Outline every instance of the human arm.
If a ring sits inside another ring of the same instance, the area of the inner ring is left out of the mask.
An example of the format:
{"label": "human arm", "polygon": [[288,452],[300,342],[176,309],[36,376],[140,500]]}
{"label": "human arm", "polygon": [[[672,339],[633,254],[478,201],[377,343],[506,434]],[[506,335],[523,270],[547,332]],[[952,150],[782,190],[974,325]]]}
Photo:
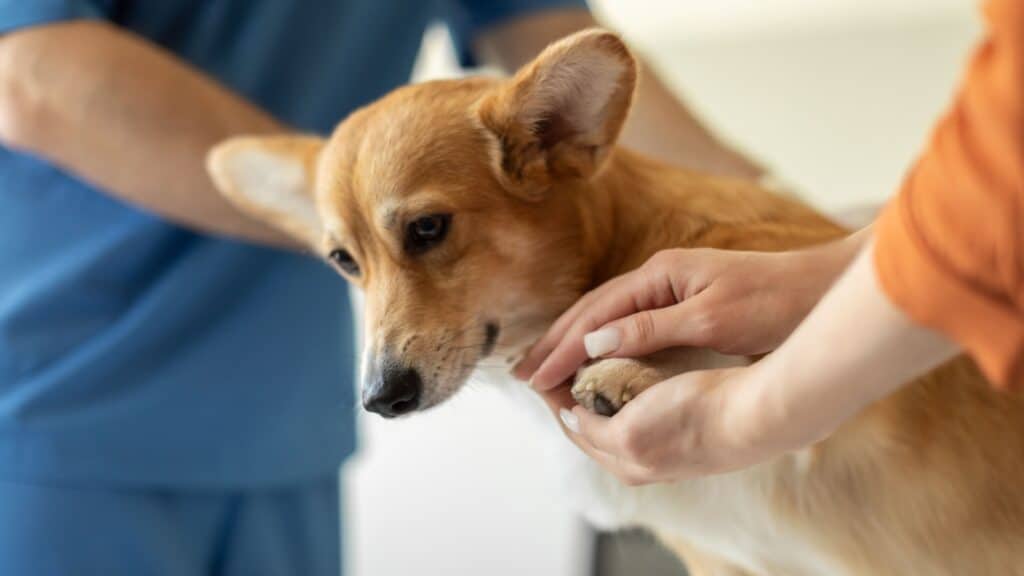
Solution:
{"label": "human arm", "polygon": [[[630,484],[667,481],[743,468],[823,439],[865,407],[958,353],[958,347],[940,334],[917,325],[888,300],[879,285],[868,246],[792,335],[774,352],[750,367],[690,372],[669,379],[642,392],[613,417],[607,419],[580,408],[561,407],[562,418],[570,432],[570,438],[597,461]],[[842,345],[822,345],[825,341]]]}
{"label": "human arm", "polygon": [[752,355],[767,352],[778,346],[805,317],[870,237],[870,226],[842,240],[809,249],[778,253],[762,253],[699,249],[678,249],[662,251],[638,269],[615,278],[585,295],[563,314],[530,350],[514,372],[521,378],[531,378],[538,390],[548,390],[569,378],[589,357],[635,357],[678,346],[701,346],[732,354]]}
{"label": "human arm", "polygon": [[987,4],[991,33],[975,55],[959,98],[938,126],[929,145],[897,196],[874,227],[877,240],[872,252],[865,252],[780,349],[752,367],[688,373],[651,387],[609,420],[576,409],[561,414],[568,427],[583,431],[569,437],[628,482],[640,483],[741,468],[824,438],[860,409],[965,348],[997,386],[1020,387],[1024,362],[1024,291],[1021,287],[1024,247],[1017,230],[1024,204],[1024,129],[1024,7],[1018,2],[997,0]]}
{"label": "human arm", "polygon": [[117,198],[193,229],[277,246],[295,247],[294,242],[272,229],[241,214],[217,193],[205,170],[205,154],[214,144],[232,135],[273,132],[283,129],[272,117],[166,51],[131,33],[97,21],[72,21],[22,29],[0,36],[0,140],[5,146],[39,156]]}

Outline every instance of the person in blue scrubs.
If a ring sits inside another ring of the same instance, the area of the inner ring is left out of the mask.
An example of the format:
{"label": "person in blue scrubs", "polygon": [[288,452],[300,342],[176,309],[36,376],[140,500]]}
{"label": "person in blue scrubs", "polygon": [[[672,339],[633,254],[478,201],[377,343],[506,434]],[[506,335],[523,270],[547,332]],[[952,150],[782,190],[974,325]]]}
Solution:
{"label": "person in blue scrubs", "polygon": [[[214,143],[233,135],[291,129],[327,134],[346,114],[408,80],[424,29],[433,19],[447,19],[464,60],[482,54],[509,70],[525,62],[547,43],[593,22],[582,0],[216,0],[0,0],[0,364],[0,575],[332,575],[341,573],[338,468],[354,448],[353,331],[345,284],[327,266],[299,252],[278,234],[236,212],[215,193],[204,172],[203,155]],[[659,155],[720,173],[754,177],[759,169],[711,137],[652,76],[643,89],[631,143]]]}

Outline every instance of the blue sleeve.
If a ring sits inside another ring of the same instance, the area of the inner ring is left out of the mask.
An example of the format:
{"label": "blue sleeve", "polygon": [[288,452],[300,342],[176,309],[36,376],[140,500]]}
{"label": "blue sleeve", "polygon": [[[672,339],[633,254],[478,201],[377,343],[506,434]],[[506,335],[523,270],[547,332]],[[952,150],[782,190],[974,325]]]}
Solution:
{"label": "blue sleeve", "polygon": [[472,45],[477,35],[485,29],[505,21],[530,14],[547,10],[574,8],[588,10],[587,0],[445,0],[445,18],[461,63],[465,66],[472,66],[476,64],[472,50]]}
{"label": "blue sleeve", "polygon": [[55,22],[82,19],[104,19],[108,17],[109,1],[105,0],[0,0],[0,34],[21,28]]}

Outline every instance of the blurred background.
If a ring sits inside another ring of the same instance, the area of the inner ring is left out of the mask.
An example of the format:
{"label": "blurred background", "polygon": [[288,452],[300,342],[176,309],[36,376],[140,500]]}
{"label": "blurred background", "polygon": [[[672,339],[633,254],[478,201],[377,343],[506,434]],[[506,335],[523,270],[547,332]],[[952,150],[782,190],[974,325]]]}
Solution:
{"label": "blurred background", "polygon": [[[590,0],[603,22],[620,33],[714,128],[798,187],[804,196],[830,212],[883,201],[895,190],[938,116],[950,100],[962,68],[981,30],[975,1],[968,0]],[[603,567],[593,565],[595,539],[566,503],[566,491],[552,452],[561,441],[553,426],[503,389],[475,383],[451,402],[427,413],[398,422],[363,416],[362,449],[346,467],[346,508],[349,524],[346,558],[349,574],[357,576],[427,575],[568,576],[614,573],[613,559]],[[439,26],[426,34],[416,76],[419,80],[458,74],[447,32]],[[633,553],[634,543],[622,540],[600,551],[603,558]],[[649,574],[636,563],[628,574]]]}

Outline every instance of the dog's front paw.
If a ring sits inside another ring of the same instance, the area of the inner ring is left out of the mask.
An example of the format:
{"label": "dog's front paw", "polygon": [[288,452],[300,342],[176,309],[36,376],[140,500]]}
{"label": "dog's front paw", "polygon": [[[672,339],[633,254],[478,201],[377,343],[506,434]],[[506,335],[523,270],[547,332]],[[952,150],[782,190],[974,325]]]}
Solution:
{"label": "dog's front paw", "polygon": [[658,369],[641,360],[622,358],[601,359],[578,370],[571,391],[577,403],[597,414],[612,416],[620,410],[622,406],[644,390],[665,377]]}

